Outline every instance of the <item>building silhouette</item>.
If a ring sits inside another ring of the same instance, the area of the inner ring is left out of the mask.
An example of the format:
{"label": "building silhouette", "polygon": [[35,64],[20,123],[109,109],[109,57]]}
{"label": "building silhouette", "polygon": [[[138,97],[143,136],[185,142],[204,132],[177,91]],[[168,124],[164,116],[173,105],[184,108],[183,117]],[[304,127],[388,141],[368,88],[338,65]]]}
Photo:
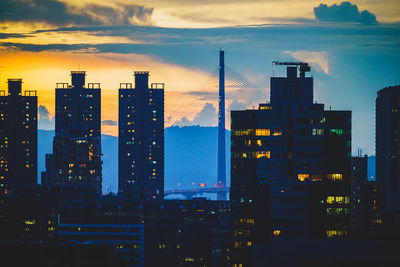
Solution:
{"label": "building silhouette", "polygon": [[[323,104],[314,103],[313,94],[313,78],[305,75],[310,69],[307,63],[297,62],[277,62],[276,65],[287,65],[287,77],[271,77],[271,96],[270,103],[262,104],[255,110],[231,111],[231,155],[231,191],[232,225],[234,233],[234,249],[248,249],[252,246],[266,244],[270,239],[291,238],[342,238],[348,235],[350,220],[350,169],[351,147],[351,111],[326,111]],[[297,75],[297,66],[300,70],[300,76]],[[237,259],[238,265],[244,259]]]}
{"label": "building silhouette", "polygon": [[382,214],[379,208],[382,200],[379,196],[379,193],[376,181],[368,180],[367,176],[368,162],[368,156],[366,155],[362,156],[360,152],[357,156],[352,156],[351,167],[351,228],[352,238],[375,238],[382,235]]}
{"label": "building silhouette", "polygon": [[36,91],[25,90],[22,94],[22,79],[8,79],[8,94],[6,95],[5,91],[0,91],[0,194],[13,194],[22,187],[27,186],[32,186],[37,184],[37,100]]}
{"label": "building silhouette", "polygon": [[119,112],[118,177],[119,185],[118,194],[123,197],[127,197],[131,199],[157,199],[162,200],[164,197],[164,83],[152,83],[150,88],[148,82],[149,72],[137,71],[135,74],[135,87],[130,83],[121,83],[119,91]]}
{"label": "building silhouette", "polygon": [[384,224],[400,225],[400,86],[393,86],[384,88],[378,91],[376,101],[376,180],[383,199]]}
{"label": "building silhouette", "polygon": [[46,172],[42,173],[42,185],[69,191],[74,192],[79,192],[84,194],[101,195],[102,168],[101,153],[101,91],[99,83],[89,83],[87,87],[85,85],[85,71],[71,71],[72,84],[64,83],[57,83],[56,92],[55,136],[53,142],[53,153],[46,155]]}

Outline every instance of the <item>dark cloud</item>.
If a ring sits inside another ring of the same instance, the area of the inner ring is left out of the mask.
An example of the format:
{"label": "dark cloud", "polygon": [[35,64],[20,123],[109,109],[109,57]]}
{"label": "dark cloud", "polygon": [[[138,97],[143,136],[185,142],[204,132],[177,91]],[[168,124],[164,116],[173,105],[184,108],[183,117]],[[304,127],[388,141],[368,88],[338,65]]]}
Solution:
{"label": "dark cloud", "polygon": [[0,39],[15,38],[19,38],[28,37],[28,35],[19,34],[11,33],[0,33]]}
{"label": "dark cloud", "polygon": [[28,1],[20,0],[2,0],[0,7],[0,22],[26,22],[30,23],[41,22],[56,26],[75,25],[111,25],[134,24],[151,24],[151,15],[154,10],[140,5],[130,4],[121,4],[114,7],[103,5],[93,4],[87,5],[79,9],[76,7],[69,6],[65,3],[58,0],[32,0]]}
{"label": "dark cloud", "polygon": [[41,104],[38,108],[39,117],[38,126],[39,129],[51,130],[54,129],[55,124],[54,117],[52,118],[50,118],[50,114],[46,106],[42,105]]}
{"label": "dark cloud", "polygon": [[377,24],[376,16],[368,11],[366,10],[360,12],[357,6],[352,4],[349,2],[343,2],[339,5],[335,4],[329,6],[325,4],[321,4],[317,7],[314,8],[314,12],[316,19],[320,21],[335,22],[355,22],[367,25]]}
{"label": "dark cloud", "polygon": [[6,47],[10,49],[13,49],[23,51],[32,52],[53,51],[77,51],[94,52],[95,46],[90,45],[86,44],[46,44],[42,45],[36,44],[14,43],[6,42],[2,42],[4,43],[0,43],[1,46]]}
{"label": "dark cloud", "polygon": [[118,125],[118,121],[110,120],[103,120],[102,123],[102,125],[113,126],[114,126]]}

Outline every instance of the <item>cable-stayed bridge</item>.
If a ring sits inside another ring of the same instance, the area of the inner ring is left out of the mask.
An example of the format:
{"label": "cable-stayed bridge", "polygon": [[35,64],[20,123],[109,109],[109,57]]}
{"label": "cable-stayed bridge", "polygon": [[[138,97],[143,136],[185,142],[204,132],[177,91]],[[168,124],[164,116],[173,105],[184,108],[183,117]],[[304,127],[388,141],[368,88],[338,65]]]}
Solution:
{"label": "cable-stayed bridge", "polygon": [[[225,63],[224,56],[224,51],[219,51],[219,66],[212,71],[209,76],[197,91],[188,92],[189,97],[183,97],[175,104],[173,116],[173,122],[169,126],[180,126],[180,127],[197,125],[204,126],[214,126],[218,125],[218,153],[209,156],[214,157],[217,163],[217,169],[215,173],[215,181],[212,186],[207,186],[205,182],[200,182],[198,188],[193,188],[179,189],[179,182],[176,188],[164,191],[165,197],[173,195],[181,195],[188,199],[198,195],[213,193],[217,194],[217,199],[222,200],[227,199],[227,194],[229,191],[229,181],[227,182],[230,173],[229,169],[230,161],[230,153],[225,153],[230,151],[230,146],[227,147],[225,140],[231,138],[226,134],[226,129],[230,129],[230,110],[250,108],[255,106],[262,102],[266,102],[269,97],[266,87],[266,81],[264,76],[262,86],[255,84]],[[193,157],[194,151],[203,150],[207,149],[204,147],[197,147],[185,150],[186,156],[179,153],[172,153],[172,157],[179,162],[179,158]],[[201,111],[193,120],[186,117],[187,112],[186,107]],[[214,107],[218,107],[218,114],[211,112]],[[227,120],[225,117],[225,112],[227,115]],[[171,160],[166,157],[166,161]],[[205,169],[210,166],[204,166]]]}

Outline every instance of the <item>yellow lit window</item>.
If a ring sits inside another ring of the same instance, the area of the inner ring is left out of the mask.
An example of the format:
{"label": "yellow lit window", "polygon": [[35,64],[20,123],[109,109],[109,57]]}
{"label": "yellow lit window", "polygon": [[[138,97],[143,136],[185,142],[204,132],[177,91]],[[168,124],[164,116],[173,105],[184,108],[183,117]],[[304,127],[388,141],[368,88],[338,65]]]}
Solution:
{"label": "yellow lit window", "polygon": [[253,134],[253,129],[247,129],[243,130],[235,130],[233,133],[234,136],[240,136],[249,135]]}
{"label": "yellow lit window", "polygon": [[247,243],[247,246],[251,246],[252,244],[251,240],[250,242],[249,240]]}
{"label": "yellow lit window", "polygon": [[244,218],[240,219],[240,223],[250,224],[253,225],[254,223],[254,219],[246,219],[248,218],[244,219],[242,219]]}
{"label": "yellow lit window", "polygon": [[262,141],[261,140],[257,140],[257,144],[258,146],[262,146]]}
{"label": "yellow lit window", "polygon": [[270,129],[256,129],[256,136],[270,136]]}
{"label": "yellow lit window", "polygon": [[274,136],[281,136],[282,134],[283,133],[279,130],[274,130],[273,135]]}
{"label": "yellow lit window", "polygon": [[345,230],[327,230],[326,232],[326,236],[329,237],[343,236],[347,235],[347,231]]}
{"label": "yellow lit window", "polygon": [[256,154],[256,158],[270,158],[270,151],[257,151]]}
{"label": "yellow lit window", "polygon": [[309,174],[298,174],[298,180],[301,181],[306,181],[304,180],[309,179]]}
{"label": "yellow lit window", "polygon": [[277,237],[280,235],[281,231],[279,230],[273,230],[273,235]]}
{"label": "yellow lit window", "polygon": [[347,195],[346,197],[342,196],[328,196],[326,202],[329,204],[336,204],[334,203],[343,204],[349,204],[350,199]]}
{"label": "yellow lit window", "polygon": [[259,110],[272,110],[272,106],[261,106],[260,105]]}
{"label": "yellow lit window", "polygon": [[328,174],[327,177],[329,179],[335,181],[343,180],[343,175],[341,174]]}

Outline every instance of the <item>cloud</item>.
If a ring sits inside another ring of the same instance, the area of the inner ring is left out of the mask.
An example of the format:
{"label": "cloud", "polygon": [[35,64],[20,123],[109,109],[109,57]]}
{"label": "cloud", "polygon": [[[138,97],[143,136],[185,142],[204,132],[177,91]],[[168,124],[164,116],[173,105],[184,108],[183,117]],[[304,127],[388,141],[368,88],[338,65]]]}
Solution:
{"label": "cloud", "polygon": [[118,121],[112,120],[103,120],[102,123],[102,125],[114,126],[118,125]]}
{"label": "cloud", "polygon": [[27,35],[12,33],[0,33],[0,39],[15,38],[19,38],[28,37]]}
{"label": "cloud", "polygon": [[30,23],[41,22],[56,26],[73,25],[145,25],[152,24],[151,17],[153,10],[140,5],[130,4],[119,4],[114,6],[110,6],[97,4],[91,4],[80,7],[75,7],[58,0],[32,0],[28,1],[22,0],[2,0],[0,7],[0,22],[23,22]]}
{"label": "cloud", "polygon": [[317,20],[321,21],[334,22],[355,22],[367,25],[377,24],[376,16],[372,13],[367,10],[359,11],[357,5],[354,5],[349,2],[343,2],[339,5],[335,4],[329,6],[325,4],[321,4],[317,7],[314,7],[314,14]]}
{"label": "cloud", "polygon": [[290,55],[294,58],[308,63],[314,68],[325,73],[325,74],[329,74],[329,62],[328,55],[326,52],[314,51],[286,51],[284,52]]}
{"label": "cloud", "polygon": [[198,100],[208,101],[212,101],[218,99],[218,92],[214,91],[188,91],[190,92],[185,92],[186,95],[193,96],[197,97]]}
{"label": "cloud", "polygon": [[196,115],[192,121],[187,118],[188,117],[183,117],[179,120],[174,122],[172,126],[188,126],[192,125],[205,126],[213,126],[217,125],[217,115],[218,117],[217,111],[213,104],[209,103],[206,103],[203,107],[203,109]]}
{"label": "cloud", "polygon": [[230,105],[229,105],[228,109],[229,115],[232,110],[244,110],[246,109],[246,105],[243,103],[235,99],[235,101],[234,99]]}
{"label": "cloud", "polygon": [[39,115],[38,128],[40,129],[49,130],[53,130],[55,126],[54,116],[53,118],[50,118],[50,114],[46,106],[42,105],[39,105],[38,110]]}

